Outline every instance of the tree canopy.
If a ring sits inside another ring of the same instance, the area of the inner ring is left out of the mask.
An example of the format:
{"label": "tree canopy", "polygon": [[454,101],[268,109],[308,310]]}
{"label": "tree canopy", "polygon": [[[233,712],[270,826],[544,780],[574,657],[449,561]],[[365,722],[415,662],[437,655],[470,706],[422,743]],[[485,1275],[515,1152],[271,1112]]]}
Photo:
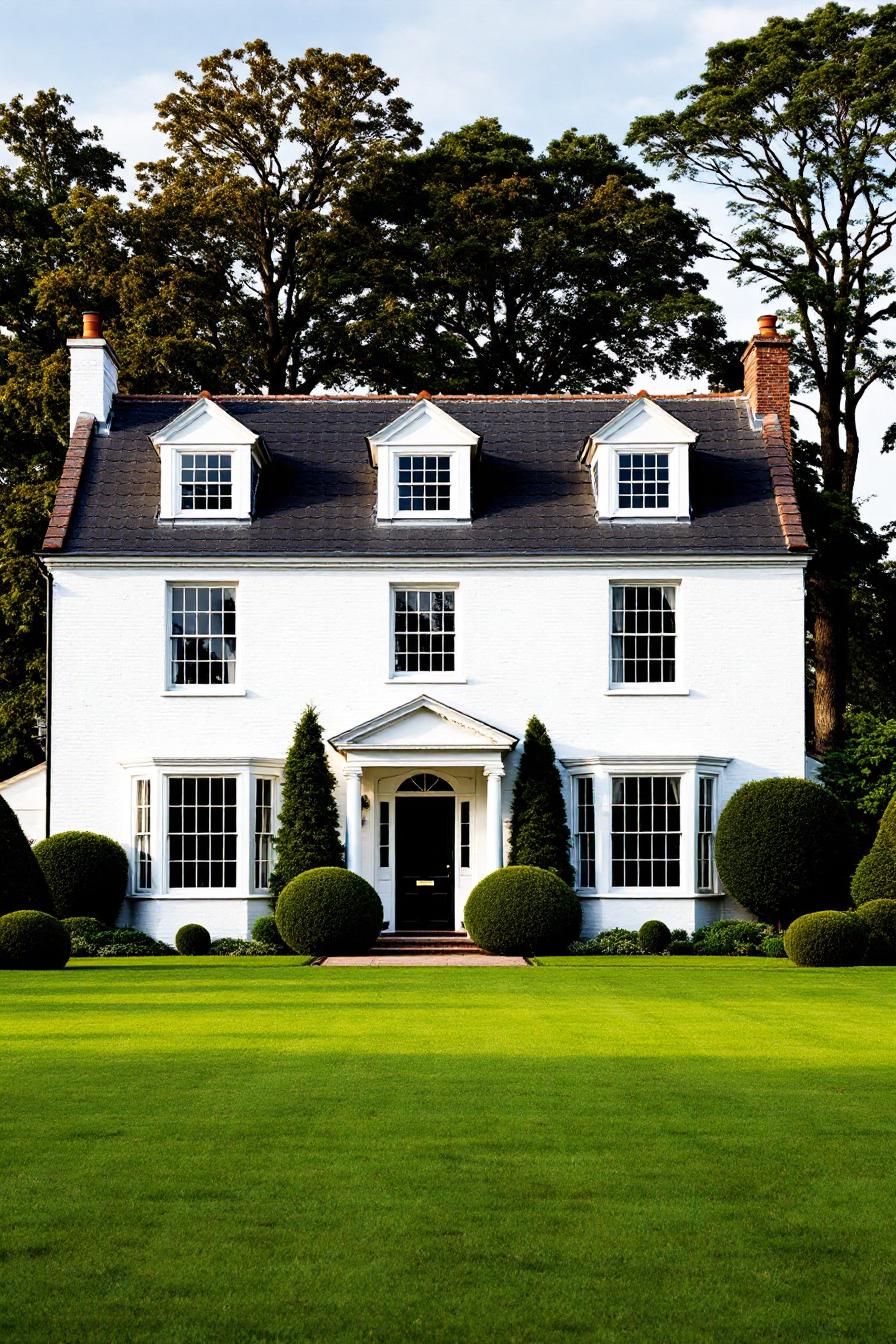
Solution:
{"label": "tree canopy", "polygon": [[[830,2],[802,19],[772,18],[754,36],[718,44],[709,50],[701,79],[680,93],[681,109],[635,120],[627,142],[641,146],[649,163],[664,166],[671,174],[719,185],[727,194],[730,229],[705,228],[715,255],[728,261],[735,279],[760,282],[771,302],[783,301],[795,329],[794,382],[811,400],[802,402],[818,419],[821,489],[852,500],[859,452],[858,405],[878,381],[892,387],[896,370],[896,347],[887,325],[896,314],[896,277],[891,262],[896,220],[896,6],[884,4],[871,13]],[[836,552],[827,549],[815,563],[815,732],[818,749],[827,750],[840,736],[846,703],[849,612],[838,586],[840,567]]]}
{"label": "tree canopy", "polygon": [[356,255],[365,287],[352,328],[356,374],[379,390],[402,388],[478,392],[619,391],[640,372],[695,374],[714,364],[724,333],[719,310],[702,292],[706,281],[694,267],[704,252],[697,224],[604,136],[568,130],[538,154],[527,139],[504,130],[495,118],[482,119],[442,136],[425,150],[374,163],[348,196],[344,217],[346,249]]}

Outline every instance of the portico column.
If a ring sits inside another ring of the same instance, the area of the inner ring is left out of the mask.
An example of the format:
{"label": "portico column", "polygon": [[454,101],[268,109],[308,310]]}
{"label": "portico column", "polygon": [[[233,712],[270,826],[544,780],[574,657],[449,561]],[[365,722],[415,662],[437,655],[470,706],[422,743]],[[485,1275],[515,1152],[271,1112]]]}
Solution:
{"label": "portico column", "polygon": [[346,812],[346,866],[350,871],[361,874],[362,791],[361,784],[362,770],[361,766],[346,766],[344,772],[347,783]]}
{"label": "portico column", "polygon": [[487,788],[486,811],[487,830],[486,851],[488,871],[503,867],[503,831],[502,808],[502,790],[501,781],[504,775],[503,765],[484,766]]}

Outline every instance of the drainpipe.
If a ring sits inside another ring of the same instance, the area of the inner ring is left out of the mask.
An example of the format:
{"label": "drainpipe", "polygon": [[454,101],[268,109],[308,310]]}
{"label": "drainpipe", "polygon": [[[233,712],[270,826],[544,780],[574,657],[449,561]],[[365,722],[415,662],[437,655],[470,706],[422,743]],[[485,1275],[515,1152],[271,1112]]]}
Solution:
{"label": "drainpipe", "polygon": [[52,758],[51,748],[52,738],[52,666],[53,644],[53,576],[39,556],[35,556],[38,565],[45,578],[47,587],[46,620],[45,691],[45,741],[44,745],[46,769],[45,782],[45,836],[51,835],[51,780]]}

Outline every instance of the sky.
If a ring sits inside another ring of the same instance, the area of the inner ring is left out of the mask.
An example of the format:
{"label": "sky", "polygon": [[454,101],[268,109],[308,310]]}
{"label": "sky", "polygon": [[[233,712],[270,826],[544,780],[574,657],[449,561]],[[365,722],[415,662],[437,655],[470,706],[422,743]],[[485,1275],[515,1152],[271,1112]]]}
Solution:
{"label": "sky", "polygon": [[[73,96],[78,121],[101,126],[108,144],[132,163],[162,155],[164,143],[153,127],[155,103],[176,84],[175,70],[192,70],[200,57],[261,35],[281,59],[313,47],[366,53],[399,81],[399,92],[410,100],[428,138],[484,115],[497,116],[506,129],[529,137],[537,149],[568,127],[604,133],[621,144],[634,116],[671,107],[677,92],[700,75],[705,50],[714,43],[755,32],[770,15],[803,16],[816,5],[786,0],[771,5],[670,0],[235,0],[40,0],[36,3],[0,0],[0,100],[52,86]],[[865,518],[877,527],[896,518],[896,453],[882,457],[878,447],[885,427],[896,418],[896,393],[878,388],[868,395],[861,425],[863,442],[857,489]],[[749,336],[768,304],[757,287],[736,287],[721,264],[705,262],[710,292],[723,308],[731,337]],[[724,221],[724,199],[714,189],[676,183],[678,200],[716,221]],[[685,390],[690,386],[641,378],[636,386]]]}

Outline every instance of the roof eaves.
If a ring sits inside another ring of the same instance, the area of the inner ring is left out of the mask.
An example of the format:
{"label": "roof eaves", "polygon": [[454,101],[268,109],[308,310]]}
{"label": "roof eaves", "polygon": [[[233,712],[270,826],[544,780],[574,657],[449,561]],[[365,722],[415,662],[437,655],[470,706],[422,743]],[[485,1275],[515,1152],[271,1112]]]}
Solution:
{"label": "roof eaves", "polygon": [[77,419],[70,438],[51,516],[43,544],[43,551],[62,551],[71,521],[84,468],[93,438],[95,418],[88,414],[80,414]]}
{"label": "roof eaves", "polygon": [[768,460],[773,490],[784,540],[789,550],[809,550],[808,543],[803,526],[795,489],[792,461],[783,430],[778,415],[772,411],[762,417],[761,427]]}

